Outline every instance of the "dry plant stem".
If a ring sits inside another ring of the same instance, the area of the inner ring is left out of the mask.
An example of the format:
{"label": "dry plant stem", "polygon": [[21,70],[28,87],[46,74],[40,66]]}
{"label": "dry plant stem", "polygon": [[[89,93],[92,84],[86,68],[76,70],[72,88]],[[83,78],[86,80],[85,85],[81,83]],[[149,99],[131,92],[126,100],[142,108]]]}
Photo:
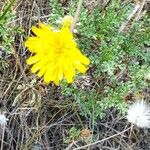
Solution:
{"label": "dry plant stem", "polygon": [[92,3],[96,1],[94,0],[90,0],[92,1],[88,2],[86,6],[88,6],[92,4]]}
{"label": "dry plant stem", "polygon": [[130,13],[125,22],[123,22],[123,23],[119,29],[119,32],[122,32],[125,28],[131,19],[133,17],[140,7],[140,5],[141,4],[137,3],[134,8],[132,12]]}
{"label": "dry plant stem", "polygon": [[115,137],[124,133],[132,128],[132,126],[124,130],[123,131],[108,137],[101,140],[97,141],[93,143],[88,144],[84,146],[78,147],[80,148],[76,148],[73,150],[78,150],[83,149],[81,150],[86,149],[89,147],[97,144],[105,141]]}
{"label": "dry plant stem", "polygon": [[146,0],[142,0],[140,4],[140,7],[135,18],[136,21],[138,21],[141,17],[140,18],[142,10],[145,4]]}
{"label": "dry plant stem", "polygon": [[28,80],[24,72],[25,71],[22,66],[18,55],[14,48],[13,47],[13,52],[14,56],[16,59],[16,65],[17,63],[23,76],[26,83],[28,82]]}
{"label": "dry plant stem", "polygon": [[[16,64],[16,67],[14,75],[12,80],[9,84],[7,88],[4,92],[2,96],[4,97],[7,93],[13,84],[17,75],[18,68]],[[3,100],[5,100],[4,98]]]}
{"label": "dry plant stem", "polygon": [[83,1],[84,0],[79,0],[77,9],[75,15],[73,23],[71,27],[71,31],[73,32],[73,30],[74,30],[79,16],[81,9]]}
{"label": "dry plant stem", "polygon": [[4,140],[5,128],[5,124],[2,125],[3,130],[1,143],[1,150],[3,150],[3,141],[4,143],[3,139]]}
{"label": "dry plant stem", "polygon": [[71,148],[75,145],[76,145],[77,142],[76,141],[72,141],[72,143],[68,145],[68,147],[64,150],[71,150]]}
{"label": "dry plant stem", "polygon": [[[35,2],[36,4],[35,0],[34,0],[32,4],[31,13],[29,14],[30,18],[29,22],[29,30],[31,28],[32,24],[31,22],[32,22],[31,18],[33,14],[33,11],[35,7]],[[28,34],[29,36],[31,31],[30,30],[28,32]]]}
{"label": "dry plant stem", "polygon": [[135,124],[131,124],[131,128],[129,136],[129,140],[131,137],[132,132],[134,125]]}
{"label": "dry plant stem", "polygon": [[138,16],[138,20],[139,20],[145,15],[147,11],[145,10]]}

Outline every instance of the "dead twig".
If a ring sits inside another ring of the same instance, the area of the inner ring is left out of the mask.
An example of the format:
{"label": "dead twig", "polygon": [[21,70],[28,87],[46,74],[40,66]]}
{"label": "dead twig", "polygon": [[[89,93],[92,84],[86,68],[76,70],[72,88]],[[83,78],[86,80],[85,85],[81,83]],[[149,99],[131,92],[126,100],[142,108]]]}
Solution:
{"label": "dead twig", "polygon": [[124,130],[123,131],[113,135],[105,138],[101,140],[88,144],[84,146],[78,147],[80,148],[75,148],[74,150],[86,149],[91,146],[98,144],[105,141],[115,137],[119,135],[121,135],[126,132],[132,128],[132,126]]}
{"label": "dead twig", "polygon": [[134,8],[132,12],[130,13],[125,22],[123,22],[123,23],[119,29],[119,32],[122,32],[125,28],[131,19],[135,14],[137,12],[141,5],[138,3],[137,3]]}
{"label": "dead twig", "polygon": [[139,8],[136,16],[135,19],[137,22],[141,17],[141,13],[145,4],[146,0],[142,0],[140,4],[140,8]]}
{"label": "dead twig", "polygon": [[80,12],[82,6],[83,0],[79,0],[78,6],[76,11],[73,23],[71,27],[71,29],[72,33],[75,28],[76,24],[76,23],[78,19]]}

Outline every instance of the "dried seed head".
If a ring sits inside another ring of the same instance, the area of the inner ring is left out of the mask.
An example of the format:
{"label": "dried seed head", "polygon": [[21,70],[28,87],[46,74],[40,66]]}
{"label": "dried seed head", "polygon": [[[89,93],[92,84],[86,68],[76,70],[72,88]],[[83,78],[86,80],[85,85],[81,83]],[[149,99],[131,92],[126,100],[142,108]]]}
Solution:
{"label": "dried seed head", "polygon": [[81,137],[84,139],[89,137],[90,135],[90,130],[86,128],[82,130],[81,133]]}
{"label": "dried seed head", "polygon": [[8,118],[5,118],[7,117],[3,114],[0,114],[0,125],[3,126],[7,124]]}
{"label": "dried seed head", "polygon": [[137,101],[130,106],[129,107],[128,111],[127,112],[127,119],[129,122],[134,124],[141,128],[150,128],[150,107],[145,101],[141,100],[142,101]]}

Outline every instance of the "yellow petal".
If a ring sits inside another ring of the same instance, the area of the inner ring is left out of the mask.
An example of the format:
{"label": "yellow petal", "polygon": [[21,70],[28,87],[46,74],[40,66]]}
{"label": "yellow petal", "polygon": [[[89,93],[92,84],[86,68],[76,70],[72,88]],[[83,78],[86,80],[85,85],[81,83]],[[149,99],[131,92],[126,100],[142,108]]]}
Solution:
{"label": "yellow petal", "polygon": [[47,84],[48,83],[54,79],[52,78],[55,78],[54,74],[55,66],[53,65],[49,65],[49,69],[48,67],[44,75],[44,80]]}
{"label": "yellow petal", "polygon": [[42,60],[38,62],[33,65],[31,69],[31,72],[34,73],[41,69],[44,65],[45,63],[46,65],[46,61],[44,60]]}
{"label": "yellow petal", "polygon": [[65,16],[62,20],[62,23],[63,27],[62,25],[63,29],[65,27],[71,28],[71,26],[73,22],[73,17],[69,15]]}
{"label": "yellow petal", "polygon": [[48,65],[46,65],[42,67],[37,74],[39,76],[37,77],[42,77],[45,73],[48,67],[46,66]]}
{"label": "yellow petal", "polygon": [[37,36],[38,37],[45,37],[45,34],[47,36],[51,35],[52,31],[52,28],[54,27],[44,25],[43,23],[39,23],[39,27],[41,28],[38,28],[34,26],[32,26],[32,30]]}
{"label": "yellow petal", "polygon": [[68,83],[72,83],[73,82],[73,78],[75,75],[75,70],[72,65],[73,64],[66,63],[64,66],[64,75]]}
{"label": "yellow petal", "polygon": [[59,81],[62,80],[63,76],[63,67],[59,67],[57,71],[58,74],[57,77]]}
{"label": "yellow petal", "polygon": [[50,33],[53,29],[54,31],[54,28],[52,26],[43,24],[44,23],[39,22],[39,24],[38,24],[40,28],[43,28],[41,29],[49,32],[50,30]]}
{"label": "yellow petal", "polygon": [[90,60],[85,56],[81,54],[78,58],[80,59],[81,63],[86,64],[84,65],[89,65],[90,64]]}
{"label": "yellow petal", "polygon": [[31,57],[26,60],[28,61],[26,61],[28,65],[30,65],[35,63],[39,61],[40,59],[39,55],[37,54],[33,56],[31,56]]}
{"label": "yellow petal", "polygon": [[56,68],[58,69],[55,70],[55,75],[53,76],[57,77],[53,80],[56,85],[59,85],[59,82],[62,80],[63,76],[63,67],[60,66]]}
{"label": "yellow petal", "polygon": [[43,41],[42,43],[41,40],[39,38],[35,37],[29,37],[25,43],[25,46],[28,47],[30,52],[32,52],[37,53],[37,52],[42,50],[44,45]]}
{"label": "yellow petal", "polygon": [[87,71],[87,68],[79,62],[77,60],[74,64],[75,67],[79,72],[84,73]]}

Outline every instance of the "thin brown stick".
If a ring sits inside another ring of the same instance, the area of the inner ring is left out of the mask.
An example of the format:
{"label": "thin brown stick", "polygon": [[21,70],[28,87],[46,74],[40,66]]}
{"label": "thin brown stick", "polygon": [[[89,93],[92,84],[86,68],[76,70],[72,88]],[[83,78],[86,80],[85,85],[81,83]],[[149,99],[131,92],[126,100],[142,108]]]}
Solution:
{"label": "thin brown stick", "polygon": [[131,19],[133,17],[140,7],[140,5],[141,4],[137,3],[134,8],[133,10],[128,16],[125,22],[124,21],[119,29],[119,32],[122,32],[127,25]]}
{"label": "thin brown stick", "polygon": [[136,22],[137,21],[140,19],[141,13],[145,4],[146,0],[142,0],[140,4],[140,7],[135,18]]}
{"label": "thin brown stick", "polygon": [[88,144],[84,146],[79,147],[74,149],[75,150],[85,149],[86,148],[87,149],[89,147],[97,144],[105,141],[115,137],[124,133],[132,128],[132,126],[124,130],[123,131],[108,137],[101,140],[97,141],[93,143]]}
{"label": "thin brown stick", "polygon": [[25,74],[25,69],[23,69],[23,68],[20,61],[19,56],[16,51],[14,47],[12,47],[14,56],[16,60],[16,64],[18,65],[21,72],[26,83],[28,82],[28,80]]}
{"label": "thin brown stick", "polygon": [[81,9],[83,1],[84,0],[79,0],[77,9],[75,14],[73,23],[71,27],[71,29],[72,33],[74,29],[75,29],[77,21],[78,21],[78,19]]}
{"label": "thin brown stick", "polygon": [[2,123],[2,128],[3,130],[2,135],[1,146],[1,150],[3,150],[4,137],[5,131],[5,124],[6,126],[5,122],[3,125]]}

